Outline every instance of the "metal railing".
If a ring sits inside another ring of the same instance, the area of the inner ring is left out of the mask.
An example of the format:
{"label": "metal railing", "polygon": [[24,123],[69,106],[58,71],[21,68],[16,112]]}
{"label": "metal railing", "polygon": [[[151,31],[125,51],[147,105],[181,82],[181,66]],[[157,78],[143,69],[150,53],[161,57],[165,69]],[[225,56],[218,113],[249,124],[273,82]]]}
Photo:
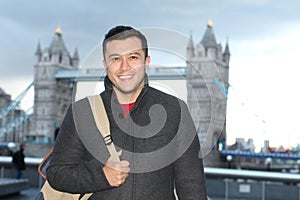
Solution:
{"label": "metal railing", "polygon": [[[283,173],[279,172],[258,171],[233,169],[204,167],[206,179],[208,195],[211,199],[217,198],[222,199],[258,199],[265,200],[288,199],[295,199],[300,200],[300,174]],[[42,160],[42,158],[36,158],[26,157],[24,162],[31,167],[26,169],[29,181],[34,181],[37,188],[40,187],[43,182],[42,178],[37,173],[37,166]],[[0,156],[1,178],[7,176],[9,170],[12,170],[12,163],[11,165],[12,158],[8,156]]]}
{"label": "metal railing", "polygon": [[212,199],[217,198],[221,198],[226,200],[231,199],[240,199],[281,200],[290,199],[300,200],[300,189],[299,185],[300,181],[300,174],[295,174],[278,172],[260,171],[249,170],[214,168],[205,168],[204,171],[206,176],[207,182],[207,188],[208,194]]}

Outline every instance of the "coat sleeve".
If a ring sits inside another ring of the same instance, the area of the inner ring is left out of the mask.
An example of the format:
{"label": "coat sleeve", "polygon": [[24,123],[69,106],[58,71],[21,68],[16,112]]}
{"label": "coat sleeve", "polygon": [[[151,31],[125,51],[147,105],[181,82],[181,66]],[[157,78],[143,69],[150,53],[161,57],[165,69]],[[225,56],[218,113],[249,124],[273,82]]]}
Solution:
{"label": "coat sleeve", "polygon": [[[181,147],[189,144],[189,147],[187,149],[178,160],[176,160],[174,164],[175,184],[177,195],[181,200],[207,200],[205,177],[202,159],[200,157],[200,145],[199,141],[194,124],[187,107],[185,103],[181,102],[181,120],[178,130],[178,134],[185,135],[178,145],[177,152],[179,148],[179,150],[186,149],[186,148]],[[187,142],[188,138],[192,138],[191,142]]]}
{"label": "coat sleeve", "polygon": [[61,126],[59,135],[58,135],[52,156],[52,159],[49,166],[46,171],[47,179],[50,185],[54,188],[60,191],[71,193],[78,193],[82,194],[87,193],[92,193],[112,188],[109,184],[104,174],[103,169],[103,164],[92,156],[88,152],[81,141],[76,131],[72,110],[72,105],[68,109]]}

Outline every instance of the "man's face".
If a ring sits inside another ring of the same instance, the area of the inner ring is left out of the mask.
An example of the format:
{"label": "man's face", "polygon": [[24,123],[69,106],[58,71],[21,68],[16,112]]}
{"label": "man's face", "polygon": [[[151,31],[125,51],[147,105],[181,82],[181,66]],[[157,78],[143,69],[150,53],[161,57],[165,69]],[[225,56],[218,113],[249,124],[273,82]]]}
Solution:
{"label": "man's face", "polygon": [[114,89],[116,89],[120,92],[127,95],[134,95],[139,92],[143,88],[144,82],[145,72],[149,65],[150,61],[150,57],[145,58],[145,54],[142,48],[142,44],[140,40],[136,37],[132,37],[122,40],[114,40],[107,43],[106,46],[105,58],[103,62],[106,69],[107,74],[114,86]]}

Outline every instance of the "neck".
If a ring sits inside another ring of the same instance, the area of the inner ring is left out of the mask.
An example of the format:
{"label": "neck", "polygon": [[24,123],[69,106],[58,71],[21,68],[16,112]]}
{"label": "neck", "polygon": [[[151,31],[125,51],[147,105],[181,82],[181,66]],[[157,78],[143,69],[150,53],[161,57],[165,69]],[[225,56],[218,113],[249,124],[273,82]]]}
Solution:
{"label": "neck", "polygon": [[143,84],[133,92],[131,93],[124,93],[117,89],[118,88],[113,87],[116,94],[118,100],[120,104],[127,104],[131,103],[136,102],[136,101],[144,86]]}

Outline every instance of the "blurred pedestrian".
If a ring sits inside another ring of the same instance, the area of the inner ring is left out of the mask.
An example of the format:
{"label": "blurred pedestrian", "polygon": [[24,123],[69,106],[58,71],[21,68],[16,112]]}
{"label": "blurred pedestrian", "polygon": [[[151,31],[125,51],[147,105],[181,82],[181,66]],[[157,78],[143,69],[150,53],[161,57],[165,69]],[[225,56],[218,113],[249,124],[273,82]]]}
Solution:
{"label": "blurred pedestrian", "polygon": [[20,179],[22,175],[23,171],[24,170],[26,169],[25,158],[24,152],[25,148],[25,144],[23,143],[21,144],[20,145],[20,149],[13,154],[13,161],[12,161],[16,169],[16,179]]}

